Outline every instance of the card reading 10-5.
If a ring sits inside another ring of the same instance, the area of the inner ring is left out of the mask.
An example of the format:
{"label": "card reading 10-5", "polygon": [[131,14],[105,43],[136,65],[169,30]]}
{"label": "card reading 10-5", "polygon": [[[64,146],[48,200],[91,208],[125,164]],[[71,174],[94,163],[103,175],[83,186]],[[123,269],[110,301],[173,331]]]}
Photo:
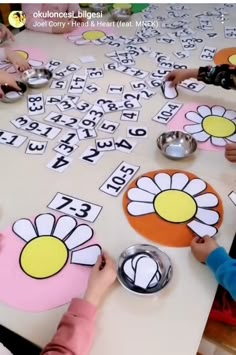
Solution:
{"label": "card reading 10-5", "polygon": [[40,92],[40,94],[28,95],[28,114],[31,115],[39,115],[44,113],[45,111],[45,107],[44,103],[43,96]]}
{"label": "card reading 10-5", "polygon": [[49,204],[47,207],[56,211],[70,215],[84,220],[90,222],[94,222],[100,213],[103,207],[83,200],[66,195],[61,193],[57,193],[53,199]]}

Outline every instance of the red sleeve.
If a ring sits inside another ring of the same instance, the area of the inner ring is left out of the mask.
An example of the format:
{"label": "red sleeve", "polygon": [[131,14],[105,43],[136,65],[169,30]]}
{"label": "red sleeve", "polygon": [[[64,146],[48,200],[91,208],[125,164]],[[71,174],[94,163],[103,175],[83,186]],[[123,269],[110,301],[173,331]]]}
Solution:
{"label": "red sleeve", "polygon": [[70,305],[68,310],[63,317],[59,325],[56,333],[51,341],[44,349],[41,354],[42,355],[88,355],[90,351],[93,341],[96,316],[97,312],[95,307],[87,302],[82,300],[77,299],[73,299]]}

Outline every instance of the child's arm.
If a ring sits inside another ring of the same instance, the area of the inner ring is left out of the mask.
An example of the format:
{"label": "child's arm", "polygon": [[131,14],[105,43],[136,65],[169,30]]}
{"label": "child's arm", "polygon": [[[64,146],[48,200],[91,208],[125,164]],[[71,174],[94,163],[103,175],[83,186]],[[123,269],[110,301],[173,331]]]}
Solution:
{"label": "child's arm", "polygon": [[85,296],[84,300],[74,299],[71,303],[67,312],[63,317],[59,325],[57,332],[52,340],[41,353],[41,355],[72,355],[76,354],[83,355],[88,355],[92,345],[94,334],[95,323],[97,310],[106,292],[114,282],[116,278],[116,269],[114,261],[105,253],[98,260],[92,271]]}
{"label": "child's arm", "polygon": [[63,317],[60,323],[57,331],[51,342],[48,344],[42,352],[41,355],[54,355],[58,354],[65,355],[70,355],[77,354],[83,355],[88,354],[91,348],[93,340],[96,316],[97,312],[96,307],[89,303],[85,301],[77,299],[73,299],[71,303],[67,312]]}
{"label": "child's arm", "polygon": [[197,237],[192,240],[191,245],[191,249],[196,259],[202,263],[206,263],[213,272],[217,280],[231,295],[236,301],[236,259],[231,258],[226,252],[224,248],[219,246],[213,238],[207,237],[201,238]]}
{"label": "child's arm", "polygon": [[231,258],[226,252],[224,248],[223,247],[219,247],[212,251],[211,253],[206,260],[206,263],[208,266],[213,272],[219,284],[221,284],[224,288],[228,290],[228,291],[236,302],[236,259]]}

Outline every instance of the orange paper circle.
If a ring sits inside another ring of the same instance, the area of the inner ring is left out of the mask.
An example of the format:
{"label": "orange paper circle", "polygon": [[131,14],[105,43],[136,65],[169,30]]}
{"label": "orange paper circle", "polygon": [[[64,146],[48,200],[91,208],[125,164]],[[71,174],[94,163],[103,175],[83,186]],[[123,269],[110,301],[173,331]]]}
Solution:
{"label": "orange paper circle", "polygon": [[[137,187],[137,181],[142,177],[148,177],[153,179],[156,174],[161,173],[166,173],[172,176],[176,173],[182,173],[188,176],[190,182],[193,179],[199,178],[195,175],[191,173],[185,171],[179,170],[171,170],[160,170],[149,172],[140,176],[133,181],[129,186],[124,196],[123,201],[123,207],[127,218],[132,227],[140,234],[153,242],[161,244],[166,246],[177,247],[185,247],[189,246],[192,239],[195,235],[194,233],[186,224],[190,222],[189,220],[184,223],[172,223],[162,219],[156,212],[145,215],[139,216],[134,216],[129,213],[127,207],[131,201],[128,196],[128,191],[132,188]],[[219,202],[217,206],[213,208],[209,208],[210,210],[218,212],[220,216],[219,221],[213,226],[218,229],[222,223],[223,219],[223,206],[222,201],[220,197],[214,189],[206,182],[205,182],[207,186],[205,190],[196,195],[199,196],[206,193],[212,193],[216,195]],[[191,219],[194,220],[194,217]]]}
{"label": "orange paper circle", "polygon": [[236,66],[236,48],[224,48],[216,53],[214,57],[214,62],[218,65],[227,64],[231,65]]}

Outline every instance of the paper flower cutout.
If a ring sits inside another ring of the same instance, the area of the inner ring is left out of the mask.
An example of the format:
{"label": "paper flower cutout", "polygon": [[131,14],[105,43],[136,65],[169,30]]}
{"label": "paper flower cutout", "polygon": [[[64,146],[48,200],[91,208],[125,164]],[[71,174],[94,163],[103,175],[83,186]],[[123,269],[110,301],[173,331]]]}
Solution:
{"label": "paper flower cutout", "polygon": [[101,252],[101,248],[96,241],[93,230],[88,224],[80,223],[72,217],[64,215],[57,218],[52,214],[45,213],[40,215],[33,219],[27,219],[23,218],[16,221],[12,226],[1,233],[0,284],[1,284],[0,301],[4,302],[13,307],[27,311],[43,311],[54,308],[69,302],[73,297],[83,297],[91,270],[91,266],[96,262],[98,256]]}
{"label": "paper flower cutout", "polygon": [[210,107],[203,105],[197,108],[196,112],[192,111],[186,113],[185,117],[190,121],[194,122],[194,124],[184,126],[184,130],[189,133],[199,142],[205,142],[210,139],[211,143],[216,146],[224,146],[228,143],[236,143],[236,112],[232,110],[227,110],[221,106],[216,106]]}
{"label": "paper flower cutout", "polygon": [[211,236],[215,235],[217,231],[217,225],[219,226],[223,211],[220,199],[211,187],[209,187],[206,182],[187,172],[175,171],[169,171],[151,172],[137,179],[128,190],[124,200],[127,217],[132,226],[143,235],[150,239],[165,245],[178,246],[185,246],[189,245],[193,234],[191,231],[200,236],[210,235]]}
{"label": "paper flower cutout", "polygon": [[[29,53],[29,51],[23,50],[12,50],[14,51],[23,58],[28,61],[32,68],[33,67],[39,67],[43,65],[44,63],[44,61],[42,60],[38,60],[34,59],[34,54],[32,57]],[[16,71],[12,64],[7,60],[2,60],[4,61],[0,61],[0,70],[4,70],[11,74],[16,73]],[[37,55],[38,54],[35,54],[35,58]]]}
{"label": "paper flower cutout", "polygon": [[234,47],[232,48],[225,48],[217,52],[214,57],[214,61],[217,65],[228,64],[232,66],[232,65],[236,66],[236,48]]}
{"label": "paper flower cutout", "polygon": [[67,35],[67,39],[77,45],[81,45],[89,43],[93,43],[93,41],[102,40],[106,39],[107,35],[105,31],[97,29],[92,29],[90,30],[86,30],[80,33],[72,34],[68,36]]}

